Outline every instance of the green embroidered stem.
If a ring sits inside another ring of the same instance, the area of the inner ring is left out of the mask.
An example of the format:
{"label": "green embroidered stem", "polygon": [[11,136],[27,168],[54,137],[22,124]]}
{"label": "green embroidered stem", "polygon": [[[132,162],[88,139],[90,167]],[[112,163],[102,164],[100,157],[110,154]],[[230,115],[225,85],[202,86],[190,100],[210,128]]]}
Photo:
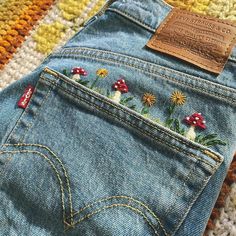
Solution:
{"label": "green embroidered stem", "polygon": [[93,89],[97,82],[99,78],[99,76],[97,76],[95,80],[90,87],[92,89]]}
{"label": "green embroidered stem", "polygon": [[63,74],[68,77],[68,73],[66,69],[64,69],[62,70],[62,74]]}
{"label": "green embroidered stem", "polygon": [[142,115],[147,115],[149,112],[149,107],[145,105],[142,109],[141,112]]}
{"label": "green embroidered stem", "polygon": [[171,104],[168,108],[167,112],[168,110],[168,116],[165,121],[165,126],[171,128],[172,124],[175,120],[176,119],[172,118],[172,116],[174,113],[176,106],[175,104]]}

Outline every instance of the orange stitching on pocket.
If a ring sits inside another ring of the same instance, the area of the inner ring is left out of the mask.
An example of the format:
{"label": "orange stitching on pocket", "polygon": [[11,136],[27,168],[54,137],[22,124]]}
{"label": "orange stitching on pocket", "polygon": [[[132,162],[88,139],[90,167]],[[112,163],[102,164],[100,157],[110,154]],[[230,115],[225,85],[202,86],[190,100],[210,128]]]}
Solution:
{"label": "orange stitching on pocket", "polygon": [[100,213],[102,211],[116,207],[125,207],[129,209],[142,216],[143,218],[153,230],[155,234],[159,236],[159,235],[156,230],[152,223],[149,220],[146,216],[146,215],[142,213],[139,209],[132,207],[126,204],[111,204],[113,205],[108,205],[98,209],[95,211],[93,211],[93,212],[86,215],[78,221],[74,223],[74,225],[79,224],[83,221],[90,218],[96,214]]}
{"label": "orange stitching on pocket", "polygon": [[112,199],[117,199],[121,198],[130,200],[141,205],[142,206],[157,220],[165,234],[166,235],[168,235],[163,225],[160,220],[152,210],[146,205],[140,201],[128,196],[109,196],[111,197],[102,198],[90,204],[89,204],[82,208],[78,211],[74,213],[73,214],[73,218],[76,214],[77,215],[79,214],[86,209],[91,207],[96,204],[102,202]]}

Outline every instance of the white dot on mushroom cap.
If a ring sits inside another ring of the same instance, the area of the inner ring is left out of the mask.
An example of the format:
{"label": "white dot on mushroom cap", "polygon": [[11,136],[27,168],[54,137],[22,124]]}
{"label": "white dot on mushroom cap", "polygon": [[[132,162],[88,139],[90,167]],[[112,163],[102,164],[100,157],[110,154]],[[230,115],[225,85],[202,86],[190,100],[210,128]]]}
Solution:
{"label": "white dot on mushroom cap", "polygon": [[195,117],[195,120],[199,120],[199,117]]}
{"label": "white dot on mushroom cap", "polygon": [[122,79],[122,82],[125,83],[125,81],[126,80]]}
{"label": "white dot on mushroom cap", "polygon": [[186,117],[186,120],[189,120],[190,118],[191,117]]}
{"label": "white dot on mushroom cap", "polygon": [[201,113],[198,113],[198,115],[201,115]]}
{"label": "white dot on mushroom cap", "polygon": [[117,84],[116,86],[115,84],[114,88],[118,88]]}
{"label": "white dot on mushroom cap", "polygon": [[198,122],[194,121],[193,120],[193,124],[196,124]]}
{"label": "white dot on mushroom cap", "polygon": [[207,122],[205,120],[201,122],[204,124]]}

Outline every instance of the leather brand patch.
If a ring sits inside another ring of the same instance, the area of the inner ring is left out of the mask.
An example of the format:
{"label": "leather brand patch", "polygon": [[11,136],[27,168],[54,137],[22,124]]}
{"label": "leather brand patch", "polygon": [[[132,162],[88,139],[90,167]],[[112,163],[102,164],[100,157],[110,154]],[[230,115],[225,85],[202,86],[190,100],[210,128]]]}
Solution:
{"label": "leather brand patch", "polygon": [[30,85],[28,85],[25,90],[23,95],[21,97],[18,102],[18,107],[25,109],[29,102],[32,95],[34,91],[34,87]]}
{"label": "leather brand patch", "polygon": [[152,49],[171,55],[184,60],[202,68],[218,74],[222,71],[227,61],[236,42],[236,25],[232,22],[202,15],[175,8],[174,7],[162,24],[157,29],[152,38],[148,41],[147,46]]}

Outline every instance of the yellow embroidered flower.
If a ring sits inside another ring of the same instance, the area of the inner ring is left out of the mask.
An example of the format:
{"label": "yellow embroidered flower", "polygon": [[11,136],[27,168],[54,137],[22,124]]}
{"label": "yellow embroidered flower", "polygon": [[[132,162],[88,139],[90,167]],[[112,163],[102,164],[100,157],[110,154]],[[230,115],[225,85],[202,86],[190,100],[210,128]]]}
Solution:
{"label": "yellow embroidered flower", "polygon": [[105,78],[108,74],[108,70],[103,68],[100,68],[102,69],[98,69],[96,72],[96,75],[102,78]]}
{"label": "yellow embroidered flower", "polygon": [[142,98],[142,101],[144,105],[149,106],[149,107],[154,105],[156,101],[156,99],[155,95],[154,95],[150,93],[145,93]]}
{"label": "yellow embroidered flower", "polygon": [[186,101],[186,97],[182,92],[178,91],[174,91],[171,96],[171,98],[170,98],[172,103],[176,105],[184,105],[184,104]]}

